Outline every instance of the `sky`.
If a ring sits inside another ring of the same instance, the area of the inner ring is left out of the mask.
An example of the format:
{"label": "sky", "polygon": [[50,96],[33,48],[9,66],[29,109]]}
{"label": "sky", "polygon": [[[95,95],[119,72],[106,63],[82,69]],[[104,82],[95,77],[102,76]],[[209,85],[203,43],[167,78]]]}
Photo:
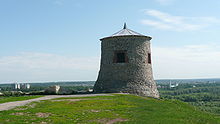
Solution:
{"label": "sky", "polygon": [[205,78],[220,78],[220,13],[220,0],[139,0],[113,0],[109,1],[99,0],[0,0],[0,83],[23,82],[62,81],[94,81],[97,79],[100,63],[101,48],[99,39],[104,37],[109,36],[123,28],[123,23],[126,22],[128,28],[145,35],[151,36],[152,62],[154,77],[156,79],[182,79]]}

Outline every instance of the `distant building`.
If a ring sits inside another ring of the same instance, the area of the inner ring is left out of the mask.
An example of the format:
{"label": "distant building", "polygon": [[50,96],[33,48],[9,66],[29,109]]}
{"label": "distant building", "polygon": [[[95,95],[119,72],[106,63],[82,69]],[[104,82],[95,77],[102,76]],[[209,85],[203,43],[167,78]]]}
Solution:
{"label": "distant building", "polygon": [[157,88],[162,88],[162,86],[161,85],[157,85]]}
{"label": "distant building", "polygon": [[26,84],[26,89],[30,89],[30,84]]}
{"label": "distant building", "polygon": [[30,84],[23,83],[22,85],[21,83],[21,89],[30,89]]}
{"label": "distant building", "polygon": [[157,88],[160,89],[166,89],[170,87],[166,85],[165,85],[157,85]]}
{"label": "distant building", "polygon": [[15,83],[14,85],[14,89],[20,89],[21,87],[19,83]]}
{"label": "distant building", "polygon": [[30,89],[30,84],[22,83],[24,84],[16,83],[14,85],[14,89]]}
{"label": "distant building", "polygon": [[0,96],[4,95],[4,94],[0,92]]}
{"label": "distant building", "polygon": [[89,88],[88,90],[89,92],[93,92],[93,89]]}
{"label": "distant building", "polygon": [[179,84],[178,83],[172,84],[170,80],[169,87],[169,88],[173,88],[178,87]]}
{"label": "distant building", "polygon": [[60,90],[60,86],[58,85],[53,85],[55,86],[51,86],[45,90],[45,93],[54,94],[58,94],[59,90]]}

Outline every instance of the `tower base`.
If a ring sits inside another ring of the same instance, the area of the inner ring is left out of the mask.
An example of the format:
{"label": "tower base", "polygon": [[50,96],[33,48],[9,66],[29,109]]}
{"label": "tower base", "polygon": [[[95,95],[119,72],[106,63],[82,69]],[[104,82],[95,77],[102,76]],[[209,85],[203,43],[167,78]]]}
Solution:
{"label": "tower base", "polygon": [[159,98],[159,94],[157,89],[156,86],[157,85],[153,86],[149,84],[155,84],[155,82],[141,82],[135,81],[137,82],[118,81],[110,82],[112,81],[98,81],[100,80],[96,81],[94,88],[94,92],[97,93],[126,93],[135,94],[141,96],[147,96],[157,98]]}

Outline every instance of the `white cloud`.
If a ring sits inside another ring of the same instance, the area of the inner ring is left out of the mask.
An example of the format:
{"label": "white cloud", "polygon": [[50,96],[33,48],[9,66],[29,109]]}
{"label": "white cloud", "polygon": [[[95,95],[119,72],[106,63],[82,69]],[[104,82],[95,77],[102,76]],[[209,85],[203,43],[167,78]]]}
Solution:
{"label": "white cloud", "polygon": [[219,78],[220,73],[219,68],[220,70],[220,51],[218,45],[187,45],[189,46],[179,47],[154,47],[152,52],[153,56],[154,64],[153,62],[154,69],[154,73],[156,78],[208,78],[214,78],[218,77]]}
{"label": "white cloud", "polygon": [[[50,81],[54,81],[77,80],[96,80],[98,73],[99,69],[100,57],[85,57],[65,56],[43,53],[22,53],[15,56],[10,56],[0,57],[0,82],[14,82],[16,81],[21,82]],[[169,78],[206,78],[219,77],[220,73],[219,68],[220,70],[220,45],[189,45],[181,47],[152,47],[153,67],[153,71],[156,79]]]}
{"label": "white cloud", "polygon": [[52,3],[58,6],[63,6],[69,4],[73,6],[73,7],[80,8],[82,7],[82,4],[78,2],[80,1],[74,0],[52,0]]}
{"label": "white cloud", "polygon": [[145,19],[141,20],[141,23],[144,25],[150,26],[159,29],[176,31],[192,31],[204,29],[215,24],[219,24],[220,23],[220,19],[218,19],[214,17],[192,17],[176,16],[156,10],[144,10],[145,14],[154,18],[155,19]]}
{"label": "white cloud", "polygon": [[22,81],[45,81],[70,80],[95,80],[98,71],[99,65],[99,57],[82,57],[62,56],[53,54],[39,53],[21,53],[21,54],[14,56],[9,56],[1,57],[0,60],[0,82],[7,81],[5,82]]}
{"label": "white cloud", "polygon": [[59,5],[60,6],[64,5],[64,0],[55,0],[54,3],[55,5]]}
{"label": "white cloud", "polygon": [[162,5],[168,5],[172,4],[175,0],[154,0],[157,2]]}

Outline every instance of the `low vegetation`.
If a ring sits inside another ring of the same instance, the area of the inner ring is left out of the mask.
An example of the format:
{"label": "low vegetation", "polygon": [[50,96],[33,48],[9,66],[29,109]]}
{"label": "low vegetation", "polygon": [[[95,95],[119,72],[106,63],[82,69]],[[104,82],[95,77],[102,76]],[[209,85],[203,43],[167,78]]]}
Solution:
{"label": "low vegetation", "polygon": [[75,98],[62,98],[31,103],[31,104],[11,110],[5,111],[0,112],[0,122],[5,124],[10,123],[14,123],[18,124],[21,123],[44,124],[51,123],[60,124],[75,123],[77,124],[82,123],[93,124],[100,123],[114,124],[112,123],[141,124],[216,124],[220,123],[220,117],[215,115],[203,112],[192,106],[186,103],[176,100],[157,99],[145,97],[141,97],[132,95],[125,95],[117,94],[110,96],[103,96]]}
{"label": "low vegetation", "polygon": [[169,88],[165,86],[169,84],[164,84],[163,87],[165,88],[160,88],[159,91],[162,98],[171,99],[177,99],[195,106],[199,108],[204,111],[220,115],[220,83],[186,83],[182,84],[179,84],[179,86],[174,88]]}

